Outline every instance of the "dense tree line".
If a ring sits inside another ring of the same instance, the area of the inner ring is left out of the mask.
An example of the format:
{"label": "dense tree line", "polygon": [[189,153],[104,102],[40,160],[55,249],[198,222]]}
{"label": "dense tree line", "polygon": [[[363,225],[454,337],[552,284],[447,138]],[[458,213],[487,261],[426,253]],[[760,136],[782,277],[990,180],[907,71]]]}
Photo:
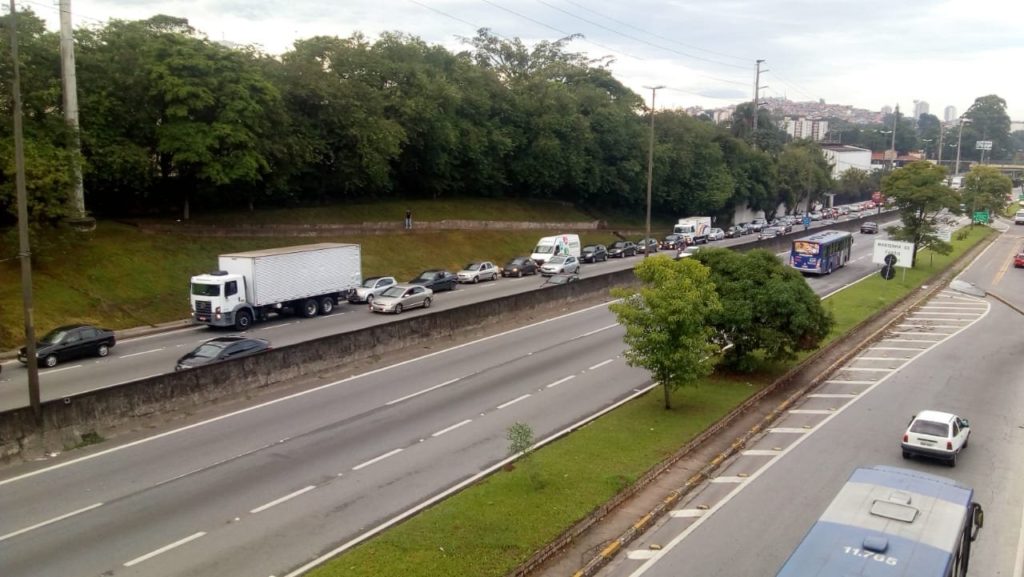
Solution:
{"label": "dense tree line", "polygon": [[[606,61],[567,51],[570,38],[529,46],[481,30],[459,54],[398,32],[370,41],[362,36],[305,38],[280,57],[211,42],[185,20],[161,15],[142,21],[111,21],[104,26],[75,31],[82,151],[80,159],[67,151],[68,132],[62,117],[58,39],[33,12],[23,12],[18,23],[30,209],[35,222],[57,221],[66,214],[74,163],[82,163],[88,211],[98,216],[155,213],[189,214],[190,210],[372,200],[376,198],[507,197],[560,199],[585,207],[640,210],[645,204],[649,113],[641,97],[610,75]],[[790,143],[763,109],[756,134],[749,128],[753,107],[740,107],[732,124],[722,126],[669,109],[655,113],[653,211],[668,216],[699,214],[727,217],[740,205],[774,213],[780,204],[816,198],[831,187],[827,166],[811,143]],[[12,142],[5,137],[0,147],[0,222],[11,223],[15,209]],[[0,80],[4,94],[0,131],[11,134],[10,91],[11,65],[7,34],[0,37]]]}

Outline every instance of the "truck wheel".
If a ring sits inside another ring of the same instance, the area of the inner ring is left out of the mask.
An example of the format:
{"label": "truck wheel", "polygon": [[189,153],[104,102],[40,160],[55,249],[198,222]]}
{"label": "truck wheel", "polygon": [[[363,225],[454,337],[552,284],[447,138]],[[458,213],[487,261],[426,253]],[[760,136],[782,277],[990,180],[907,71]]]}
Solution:
{"label": "truck wheel", "polygon": [[243,310],[236,313],[235,320],[235,329],[239,331],[244,331],[251,327],[253,319],[251,313],[247,310]]}
{"label": "truck wheel", "polygon": [[302,304],[302,315],[306,318],[311,318],[316,316],[318,309],[318,305],[315,299],[306,299]]}
{"label": "truck wheel", "polygon": [[320,300],[319,307],[319,313],[322,315],[327,315],[334,311],[334,299],[331,297],[324,297]]}

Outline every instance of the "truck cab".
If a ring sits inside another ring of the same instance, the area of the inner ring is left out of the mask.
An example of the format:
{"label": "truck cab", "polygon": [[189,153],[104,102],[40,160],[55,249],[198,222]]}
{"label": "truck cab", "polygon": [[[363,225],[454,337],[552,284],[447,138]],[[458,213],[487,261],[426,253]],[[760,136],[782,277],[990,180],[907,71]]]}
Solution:
{"label": "truck cab", "polygon": [[[191,307],[193,319],[197,322],[220,327],[234,327],[236,322],[235,313],[240,307],[247,307],[246,290],[246,284],[244,276],[223,271],[215,271],[210,273],[192,277],[190,295]],[[251,321],[251,313],[247,318]]]}

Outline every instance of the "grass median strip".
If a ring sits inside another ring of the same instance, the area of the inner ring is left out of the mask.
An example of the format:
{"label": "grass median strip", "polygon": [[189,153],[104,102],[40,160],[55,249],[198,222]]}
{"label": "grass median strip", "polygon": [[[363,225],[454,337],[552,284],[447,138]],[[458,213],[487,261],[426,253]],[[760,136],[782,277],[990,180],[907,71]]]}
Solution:
{"label": "grass median strip", "polygon": [[[712,376],[697,386],[674,392],[673,410],[665,411],[660,388],[606,415],[578,431],[531,454],[529,463],[498,473],[321,566],[310,573],[313,577],[406,576],[486,577],[506,575],[534,553],[766,385],[790,366],[778,366],[753,375]],[[933,255],[926,249],[918,256],[918,268],[887,282],[879,276],[863,281],[825,300],[838,321],[828,340],[834,340],[871,315],[898,300],[947,267],[964,252],[994,232],[986,227],[973,227],[963,239],[953,239],[954,251],[949,255]]]}

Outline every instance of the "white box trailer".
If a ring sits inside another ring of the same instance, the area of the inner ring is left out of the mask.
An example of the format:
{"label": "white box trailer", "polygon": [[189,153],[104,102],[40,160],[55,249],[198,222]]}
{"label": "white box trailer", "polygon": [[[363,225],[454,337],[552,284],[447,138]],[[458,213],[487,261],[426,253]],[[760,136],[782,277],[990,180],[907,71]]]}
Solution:
{"label": "white box trailer", "polygon": [[271,314],[287,309],[307,317],[330,313],[340,300],[347,299],[348,292],[361,284],[361,257],[360,246],[355,244],[321,243],[219,255],[219,271],[193,277],[191,285],[192,314],[195,321],[214,326],[233,326],[239,330],[246,330],[252,322],[265,320]]}

